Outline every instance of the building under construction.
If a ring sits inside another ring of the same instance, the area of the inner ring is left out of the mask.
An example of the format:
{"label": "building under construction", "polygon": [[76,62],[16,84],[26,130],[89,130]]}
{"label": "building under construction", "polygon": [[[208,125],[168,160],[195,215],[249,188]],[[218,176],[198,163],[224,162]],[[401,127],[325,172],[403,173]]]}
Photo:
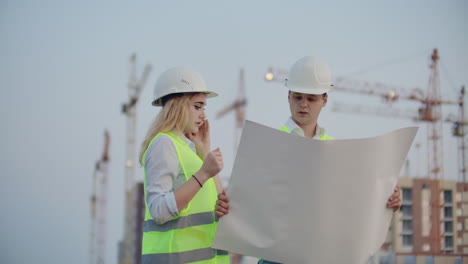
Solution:
{"label": "building under construction", "polygon": [[468,183],[445,180],[440,180],[425,178],[417,178],[401,177],[398,182],[402,190],[402,208],[395,213],[385,242],[382,246],[381,251],[374,258],[374,263],[392,263],[431,264],[468,263]]}

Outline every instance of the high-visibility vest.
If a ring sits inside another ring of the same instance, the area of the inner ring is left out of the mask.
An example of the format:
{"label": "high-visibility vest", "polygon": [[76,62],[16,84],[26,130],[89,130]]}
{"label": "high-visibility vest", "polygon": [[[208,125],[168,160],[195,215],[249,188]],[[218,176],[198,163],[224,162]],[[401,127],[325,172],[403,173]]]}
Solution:
{"label": "high-visibility vest", "polygon": [[[320,140],[333,140],[334,138],[329,136],[325,134],[320,134],[319,137]],[[278,129],[287,133],[290,133],[289,129],[285,126],[283,126]]]}
{"label": "high-visibility vest", "polygon": [[[142,250],[142,264],[181,264],[185,263],[208,264],[220,264],[229,263],[229,256],[226,251],[218,250],[211,248],[213,238],[216,230],[217,222],[214,214],[214,210],[217,198],[216,184],[212,178],[205,182],[203,186],[185,208],[178,213],[180,214],[162,225],[155,222],[150,213],[145,198],[145,217],[143,227]],[[169,136],[174,144],[179,161],[186,179],[187,180],[201,168],[202,161],[182,139],[169,131],[164,133],[160,133],[154,137],[149,145],[159,136],[164,134]],[[144,191],[146,196],[146,169],[144,175]],[[145,161],[148,149],[147,149],[143,157],[143,162]]]}

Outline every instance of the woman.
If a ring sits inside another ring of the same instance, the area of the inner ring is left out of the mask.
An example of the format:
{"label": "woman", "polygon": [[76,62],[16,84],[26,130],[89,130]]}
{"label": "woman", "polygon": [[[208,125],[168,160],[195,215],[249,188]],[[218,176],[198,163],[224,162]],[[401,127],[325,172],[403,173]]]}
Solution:
{"label": "woman", "polygon": [[175,67],[161,74],[155,86],[153,106],[163,106],[160,112],[152,124],[142,145],[140,161],[144,169],[145,204],[146,208],[143,230],[142,253],[142,263],[163,263],[168,264],[191,263],[204,264],[213,263],[229,263],[228,253],[213,249],[211,246],[217,223],[214,214],[214,209],[217,198],[217,194],[223,191],[217,175],[223,167],[223,159],[219,148],[210,152],[210,139],[209,126],[204,109],[207,97],[218,96],[214,92],[207,90],[204,80],[199,74],[190,69],[182,67]]}

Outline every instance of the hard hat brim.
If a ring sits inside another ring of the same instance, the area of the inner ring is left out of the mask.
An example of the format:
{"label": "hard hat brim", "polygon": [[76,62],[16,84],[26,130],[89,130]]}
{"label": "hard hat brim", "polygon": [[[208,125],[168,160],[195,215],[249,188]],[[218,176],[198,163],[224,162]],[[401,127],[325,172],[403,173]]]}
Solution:
{"label": "hard hat brim", "polygon": [[[182,94],[191,94],[202,93],[206,94],[206,97],[209,98],[215,97],[218,96],[218,93],[211,91],[195,91],[191,92],[182,92]],[[169,93],[162,95],[152,101],[152,105],[155,106],[162,106],[162,98],[171,94],[174,94],[172,93]]]}
{"label": "hard hat brim", "polygon": [[301,87],[287,86],[288,90],[293,92],[305,94],[311,94],[318,95],[326,93],[330,91],[331,91],[332,86],[325,88],[316,88],[312,89],[308,88],[305,89]]}

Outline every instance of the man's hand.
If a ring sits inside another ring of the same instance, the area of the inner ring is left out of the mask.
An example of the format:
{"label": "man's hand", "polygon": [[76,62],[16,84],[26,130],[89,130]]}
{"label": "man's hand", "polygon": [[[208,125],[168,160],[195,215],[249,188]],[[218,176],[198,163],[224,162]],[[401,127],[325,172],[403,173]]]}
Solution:
{"label": "man's hand", "polygon": [[224,189],[222,193],[218,194],[218,199],[216,203],[215,214],[217,217],[221,217],[229,213],[229,200]]}
{"label": "man's hand", "polygon": [[392,195],[389,198],[387,202],[387,207],[389,208],[393,208],[394,211],[396,211],[401,207],[402,203],[400,196],[400,188],[398,184],[397,184],[394,189],[394,191]]}

